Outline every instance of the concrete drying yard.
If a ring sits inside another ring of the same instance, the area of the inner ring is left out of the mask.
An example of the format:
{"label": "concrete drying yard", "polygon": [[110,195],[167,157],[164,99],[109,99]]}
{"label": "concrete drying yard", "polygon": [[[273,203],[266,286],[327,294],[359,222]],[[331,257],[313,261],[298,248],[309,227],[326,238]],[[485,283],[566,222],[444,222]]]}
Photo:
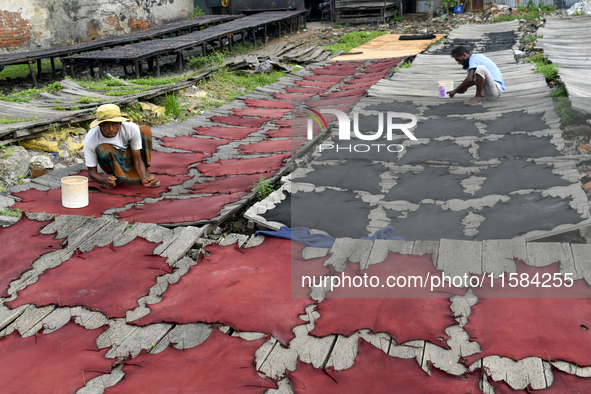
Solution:
{"label": "concrete drying yard", "polygon": [[[154,151],[151,170],[163,182],[159,189],[147,189],[131,184],[106,190],[90,183],[90,206],[76,210],[61,207],[61,177],[87,173],[83,164],[57,170],[2,192],[0,205],[21,210],[23,217],[0,230],[0,392],[145,393],[149,392],[290,393],[439,393],[586,392],[591,385],[591,286],[591,246],[585,241],[589,224],[589,199],[579,180],[581,157],[565,153],[566,139],[546,81],[531,63],[517,62],[514,55],[522,37],[518,21],[489,24],[464,24],[450,32],[443,45],[431,47],[412,59],[412,66],[391,71],[409,60],[406,56],[349,60],[333,59],[314,63],[222,106],[183,121],[153,127]],[[473,108],[463,105],[471,95],[437,99],[438,81],[451,79],[457,87],[466,74],[448,54],[453,46],[469,39],[475,49],[494,60],[505,76],[507,93]],[[387,112],[416,116],[415,141],[399,131],[386,143],[403,147],[400,151],[370,150],[364,155],[347,146],[369,144],[363,138],[378,129],[378,117]],[[359,132],[348,141],[339,140],[339,123],[330,108],[359,117]],[[269,196],[258,201],[251,186],[262,177],[278,184]],[[542,42],[551,58],[574,54],[564,42],[554,56],[551,32]],[[549,19],[545,31],[585,25],[582,21]],[[311,123],[314,136],[308,139],[309,114],[322,114],[327,123]],[[577,82],[565,82],[569,92]]]}

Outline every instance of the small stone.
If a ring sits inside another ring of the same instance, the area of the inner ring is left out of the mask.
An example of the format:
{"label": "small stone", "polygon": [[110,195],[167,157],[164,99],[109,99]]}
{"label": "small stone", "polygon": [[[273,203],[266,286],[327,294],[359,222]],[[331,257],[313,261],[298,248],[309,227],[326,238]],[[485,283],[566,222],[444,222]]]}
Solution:
{"label": "small stone", "polygon": [[29,159],[29,163],[37,167],[48,169],[52,169],[54,168],[54,164],[53,163],[49,157],[42,155],[38,155],[40,156],[34,156]]}
{"label": "small stone", "polygon": [[80,164],[84,163],[84,160],[83,160],[79,158],[75,158],[74,161],[75,164]]}
{"label": "small stone", "polygon": [[61,163],[58,163],[54,165],[54,170],[57,170],[67,168],[67,166],[65,166],[65,165]]}

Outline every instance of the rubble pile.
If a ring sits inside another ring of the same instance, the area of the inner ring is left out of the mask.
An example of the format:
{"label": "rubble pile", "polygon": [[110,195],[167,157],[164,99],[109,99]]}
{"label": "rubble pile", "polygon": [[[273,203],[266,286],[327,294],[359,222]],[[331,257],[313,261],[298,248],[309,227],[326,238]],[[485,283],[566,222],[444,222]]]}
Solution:
{"label": "rubble pile", "polygon": [[575,3],[572,7],[567,10],[568,15],[579,15],[584,14],[591,15],[591,0],[582,0],[577,3]]}
{"label": "rubble pile", "polygon": [[497,4],[492,4],[489,8],[482,12],[482,19],[485,20],[493,19],[493,18],[504,15],[515,15],[516,11],[511,7],[507,5]]}

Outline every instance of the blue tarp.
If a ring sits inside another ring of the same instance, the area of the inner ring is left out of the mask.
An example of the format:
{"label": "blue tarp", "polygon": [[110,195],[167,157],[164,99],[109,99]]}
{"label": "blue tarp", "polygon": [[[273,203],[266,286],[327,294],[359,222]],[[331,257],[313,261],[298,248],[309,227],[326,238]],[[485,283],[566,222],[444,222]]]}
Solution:
{"label": "blue tarp", "polygon": [[[259,234],[292,240],[303,244],[310,247],[331,248],[335,242],[335,238],[322,234],[312,234],[309,228],[303,227],[298,227],[291,229],[286,226],[282,226],[279,231],[258,231],[254,234],[259,236]],[[362,239],[375,241],[379,239],[388,240],[405,240],[404,238],[392,235],[394,232],[394,228],[390,225],[378,230],[372,237],[363,237]]]}

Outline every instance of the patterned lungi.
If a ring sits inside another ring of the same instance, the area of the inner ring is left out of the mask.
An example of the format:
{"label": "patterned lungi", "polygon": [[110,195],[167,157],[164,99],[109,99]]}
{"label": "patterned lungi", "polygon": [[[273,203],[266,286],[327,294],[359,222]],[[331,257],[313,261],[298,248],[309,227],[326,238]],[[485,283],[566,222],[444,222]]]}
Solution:
{"label": "patterned lungi", "polygon": [[[98,163],[105,173],[113,175],[120,180],[141,180],[139,175],[134,167],[133,157],[131,148],[128,148],[124,151],[119,150],[109,144],[100,144],[97,148]],[[149,126],[140,126],[141,137],[142,141],[141,156],[147,171],[151,164],[152,142],[152,133]]]}

